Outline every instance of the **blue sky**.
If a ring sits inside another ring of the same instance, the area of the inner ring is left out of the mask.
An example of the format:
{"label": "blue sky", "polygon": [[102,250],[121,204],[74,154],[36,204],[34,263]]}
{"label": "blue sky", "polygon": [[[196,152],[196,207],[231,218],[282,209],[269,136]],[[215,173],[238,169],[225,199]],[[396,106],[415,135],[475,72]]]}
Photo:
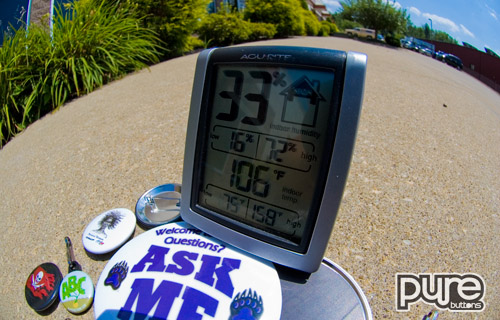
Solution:
{"label": "blue sky", "polygon": [[[486,46],[500,55],[500,0],[440,0],[387,0],[396,7],[405,9],[410,16],[411,21],[417,26],[422,26],[426,23],[430,24],[429,18],[431,19],[433,29],[443,31],[449,34],[461,44],[464,41],[483,51]],[[324,3],[331,12],[336,12],[341,8],[340,1],[332,0],[323,0]]]}

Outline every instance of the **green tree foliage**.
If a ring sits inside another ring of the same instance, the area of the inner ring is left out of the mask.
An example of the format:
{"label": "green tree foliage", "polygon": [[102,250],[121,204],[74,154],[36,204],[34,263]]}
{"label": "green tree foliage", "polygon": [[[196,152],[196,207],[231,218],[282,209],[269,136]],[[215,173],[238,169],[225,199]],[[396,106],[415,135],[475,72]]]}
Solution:
{"label": "green tree foliage", "polygon": [[342,19],[353,21],[360,24],[364,27],[376,30],[377,34],[380,32],[396,34],[403,33],[405,30],[409,17],[404,9],[397,9],[392,5],[390,1],[376,0],[348,0],[344,1],[341,1],[342,9],[340,15]]}
{"label": "green tree foliage", "polygon": [[426,23],[424,26],[424,31],[425,39],[430,39],[431,31],[431,30],[428,24]]}
{"label": "green tree foliage", "polygon": [[162,46],[166,49],[162,52],[165,59],[181,55],[186,52],[192,50],[191,43],[191,37],[197,28],[201,19],[207,14],[206,10],[209,0],[127,0],[135,5],[136,10],[139,16],[144,16],[142,25],[156,32],[162,41]]}
{"label": "green tree foliage", "polygon": [[211,14],[204,18],[198,30],[199,38],[205,41],[208,45],[215,46],[225,46],[239,43],[247,41],[253,41],[261,39],[266,39],[273,38],[276,32],[276,29],[274,25],[266,23],[253,23],[242,19],[242,13],[235,11],[231,12],[228,10],[221,9],[216,13]]}
{"label": "green tree foliage", "polygon": [[363,25],[357,22],[350,20],[344,19],[342,14],[340,11],[339,13],[335,13],[333,16],[335,23],[338,27],[338,29],[342,30],[342,31],[346,29],[352,29],[356,27],[363,27]]}
{"label": "green tree foliage", "polygon": [[276,37],[284,38],[282,37],[310,35],[308,36],[327,35],[332,34],[338,31],[338,29],[333,22],[325,23],[320,22],[313,12],[309,11],[306,0],[247,0],[246,4],[246,8],[244,12],[244,18],[254,22],[259,22],[270,23],[276,26]]}
{"label": "green tree foliage", "polygon": [[450,43],[459,45],[459,42],[448,34],[448,33],[442,31],[436,30],[434,30],[433,33],[432,40],[433,40]]}
{"label": "green tree foliage", "polygon": [[405,34],[410,37],[414,37],[420,39],[426,39],[439,41],[454,44],[458,44],[458,41],[445,32],[437,30],[431,30],[427,24],[421,27],[417,27],[413,25],[411,21],[409,21],[407,26],[407,30]]}
{"label": "green tree foliage", "polygon": [[307,9],[302,9],[302,14],[304,22],[305,31],[308,36],[316,36],[321,34],[322,28],[321,22],[318,19],[314,13]]}
{"label": "green tree foliage", "polygon": [[91,92],[96,88],[127,73],[141,68],[158,61],[156,44],[158,40],[152,31],[139,26],[138,21],[125,4],[118,8],[104,5],[96,0],[81,0],[73,3],[66,16],[56,15],[52,36],[47,25],[31,25],[28,34],[23,27],[16,31],[14,35],[6,37],[0,50],[0,146],[31,123],[70,99]]}
{"label": "green tree foliage", "polygon": [[304,9],[301,5],[299,0],[277,0],[273,1],[267,0],[248,0],[246,3],[246,8],[244,12],[244,18],[254,22],[270,23],[275,25],[277,32],[276,37],[287,37],[295,35],[305,35],[306,31],[304,23],[304,18],[302,13]]}

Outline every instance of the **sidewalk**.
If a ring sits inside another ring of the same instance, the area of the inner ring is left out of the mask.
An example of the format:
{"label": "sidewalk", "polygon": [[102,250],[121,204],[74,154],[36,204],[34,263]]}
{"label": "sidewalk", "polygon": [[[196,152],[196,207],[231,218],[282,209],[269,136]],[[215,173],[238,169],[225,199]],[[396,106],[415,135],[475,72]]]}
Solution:
{"label": "sidewalk", "polygon": [[[326,256],[347,270],[360,285],[369,300],[375,319],[420,319],[434,307],[420,302],[411,306],[408,313],[395,313],[395,274],[399,272],[412,273],[478,273],[486,282],[485,311],[479,314],[443,312],[438,319],[494,319],[500,317],[500,280],[498,263],[500,254],[500,95],[472,77],[435,60],[404,49],[393,49],[347,39],[329,38],[297,38],[285,40],[267,41],[259,44],[306,46],[359,51],[369,55],[363,110],[348,182],[341,207]],[[64,237],[69,236],[73,241],[76,258],[95,283],[108,260],[96,261],[85,253],[81,241],[83,229],[97,214],[121,206],[134,210],[137,199],[148,189],[164,183],[182,183],[183,154],[192,83],[197,54],[162,63],[110,84],[97,91],[70,103],[34,124],[0,150],[0,216],[4,225],[0,240],[1,295],[0,307],[2,319],[30,319],[43,318],[30,309],[24,298],[24,286],[27,276],[39,263],[52,262],[59,266],[63,274],[67,273]],[[54,319],[93,319],[93,309],[81,316],[73,316],[61,305],[47,318]],[[144,231],[137,226],[135,236]]]}

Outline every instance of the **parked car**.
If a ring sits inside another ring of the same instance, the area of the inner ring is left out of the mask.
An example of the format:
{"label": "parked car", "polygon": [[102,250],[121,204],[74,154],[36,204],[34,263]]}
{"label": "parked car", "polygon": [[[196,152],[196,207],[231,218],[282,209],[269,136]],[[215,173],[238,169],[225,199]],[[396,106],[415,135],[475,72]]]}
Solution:
{"label": "parked car", "polygon": [[451,54],[447,54],[444,58],[444,62],[445,62],[449,65],[457,68],[460,70],[464,69],[463,68],[463,64],[460,58],[457,57]]}
{"label": "parked car", "polygon": [[426,48],[419,48],[419,53],[423,54],[427,56],[432,56],[432,51],[430,49]]}
{"label": "parked car", "polygon": [[444,61],[445,56],[448,55],[445,52],[439,51],[437,52],[436,53],[435,58],[440,61]]}
{"label": "parked car", "polygon": [[375,39],[375,30],[372,29],[362,28],[357,27],[353,29],[346,29],[345,32],[350,36],[359,37],[369,39]]}

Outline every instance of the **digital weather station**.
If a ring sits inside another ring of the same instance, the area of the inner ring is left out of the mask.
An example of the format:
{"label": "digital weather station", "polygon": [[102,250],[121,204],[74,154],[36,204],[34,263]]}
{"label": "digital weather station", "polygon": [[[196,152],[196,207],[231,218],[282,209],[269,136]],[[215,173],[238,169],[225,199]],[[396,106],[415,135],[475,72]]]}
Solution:
{"label": "digital weather station", "polygon": [[363,96],[367,57],[360,53],[301,47],[260,46],[207,49],[200,54],[196,67],[188,125],[184,164],[181,215],[184,220],[211,235],[241,249],[276,263],[310,273],[319,268],[334,225],[347,177],[356,136]]}

